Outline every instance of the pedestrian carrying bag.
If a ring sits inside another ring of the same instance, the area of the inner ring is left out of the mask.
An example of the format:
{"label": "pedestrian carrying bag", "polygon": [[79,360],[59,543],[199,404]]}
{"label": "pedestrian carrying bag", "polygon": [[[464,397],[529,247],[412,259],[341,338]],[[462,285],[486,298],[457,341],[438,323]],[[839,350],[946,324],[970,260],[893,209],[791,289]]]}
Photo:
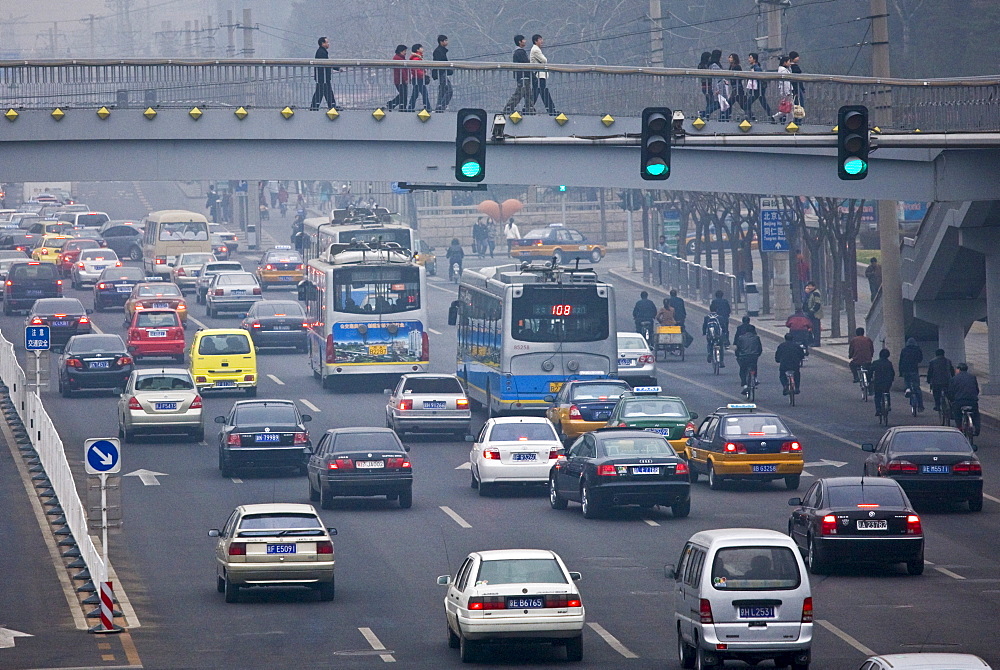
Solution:
{"label": "pedestrian carrying bag", "polygon": [[801,119],[805,118],[806,114],[803,106],[799,105],[793,105],[793,117],[796,119]]}
{"label": "pedestrian carrying bag", "polygon": [[793,111],[793,107],[791,98],[783,97],[780,101],[778,107],[778,111],[783,114],[789,113]]}

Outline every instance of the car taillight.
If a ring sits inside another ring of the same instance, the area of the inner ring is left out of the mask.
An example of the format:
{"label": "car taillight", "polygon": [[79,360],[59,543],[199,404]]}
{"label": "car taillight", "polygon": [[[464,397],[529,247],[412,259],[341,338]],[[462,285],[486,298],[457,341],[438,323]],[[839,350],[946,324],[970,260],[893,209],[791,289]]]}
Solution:
{"label": "car taillight", "polygon": [[707,599],[700,599],[699,612],[700,610],[700,622],[704,624],[713,624],[714,620],[710,601]]}
{"label": "car taillight", "polygon": [[56,284],[61,287],[63,285],[63,281],[60,279],[58,280],[57,280]]}
{"label": "car taillight", "polygon": [[304,267],[303,264],[299,264],[296,266],[296,270],[300,270],[299,271],[303,270]]}
{"label": "car taillight", "polygon": [[196,383],[207,383],[207,378],[203,376],[197,376],[196,379]]}
{"label": "car taillight", "polygon": [[688,422],[686,425],[683,433],[685,437],[694,437],[696,428],[692,422]]}
{"label": "car taillight", "polygon": [[222,289],[215,289],[214,291],[214,295],[216,296],[220,296],[224,295],[224,290]]}
{"label": "car taillight", "polygon": [[85,268],[85,264],[82,262],[77,263],[77,265],[78,268],[83,269]]}
{"label": "car taillight", "polygon": [[689,475],[689,467],[687,463],[681,463],[677,464],[675,471],[675,474],[680,475]]}
{"label": "car taillight", "polygon": [[13,285],[13,284],[12,280],[9,280],[9,279],[5,281],[5,286],[9,287]]}
{"label": "car taillight", "polygon": [[303,323],[302,321],[302,328],[305,329],[309,329],[311,324],[308,322],[304,321]]}
{"label": "car taillight", "polygon": [[200,395],[196,395],[190,406],[190,409],[202,409],[203,405],[202,397]]}
{"label": "car taillight", "polygon": [[178,267],[175,271],[175,275],[178,276],[186,276],[186,271],[182,268]]}
{"label": "car taillight", "polygon": [[261,324],[259,321],[255,321],[250,324],[252,328],[258,329],[261,328]]}
{"label": "car taillight", "polygon": [[328,461],[328,469],[333,470],[350,470],[354,469],[354,462],[349,458],[338,458],[334,461]]}
{"label": "car taillight", "polygon": [[307,444],[309,439],[308,433],[304,432],[296,432],[294,435],[294,444],[298,445],[303,444]]}
{"label": "car taillight", "polygon": [[579,409],[576,405],[571,405],[569,409],[569,413],[568,415],[570,420],[582,420],[582,415]]}
{"label": "car taillight", "polygon": [[780,449],[781,453],[801,453],[802,449],[800,444],[796,441],[792,441],[788,442],[783,442]]}
{"label": "car taillight", "polygon": [[136,397],[132,396],[129,400],[128,406],[130,410],[141,410],[143,409],[140,403]]}
{"label": "car taillight", "polygon": [[469,610],[501,610],[506,609],[506,597],[502,596],[488,596],[484,597],[469,598]]}
{"label": "car taillight", "polygon": [[813,607],[812,596],[804,598],[803,602],[801,618],[801,623],[811,623],[813,620]]}
{"label": "car taillight", "polygon": [[254,375],[252,374],[247,374],[246,376],[245,374],[243,380],[246,382],[250,382],[254,381]]}
{"label": "car taillight", "polygon": [[918,469],[917,465],[905,460],[897,459],[893,459],[888,463],[886,468],[889,472],[904,473],[917,473]]}
{"label": "car taillight", "polygon": [[427,332],[423,332],[421,340],[421,361],[429,361],[429,336]]}
{"label": "car taillight", "polygon": [[390,469],[400,469],[411,468],[412,466],[408,459],[404,457],[394,457],[386,459],[386,467]]}
{"label": "car taillight", "polygon": [[246,543],[242,542],[234,542],[229,545],[228,551],[228,555],[233,556],[246,556]]}
{"label": "car taillight", "polygon": [[333,555],[333,545],[331,541],[321,541],[316,543],[316,553],[323,555]]}
{"label": "car taillight", "polygon": [[617,470],[615,465],[611,464],[603,464],[598,466],[597,473],[600,476],[617,476]]}
{"label": "car taillight", "polygon": [[39,325],[43,324],[43,320],[38,317],[34,317],[31,322],[32,325]]}
{"label": "car taillight", "polygon": [[122,267],[122,265],[123,265],[121,261],[117,261],[115,264],[115,267]]}
{"label": "car taillight", "polygon": [[456,409],[467,409],[469,406],[469,402],[467,398],[460,398],[456,400]]}
{"label": "car taillight", "polygon": [[97,289],[102,290],[106,289],[108,285],[103,282],[99,282],[96,287]]}
{"label": "car taillight", "polygon": [[546,609],[547,608],[583,607],[579,594],[566,594],[564,595],[548,595],[544,597]]}
{"label": "car taillight", "polygon": [[154,262],[157,265],[162,265],[166,264],[166,257],[165,257],[159,256],[161,257],[155,257]]}
{"label": "car taillight", "polygon": [[559,455],[559,450],[550,450],[549,455],[549,460],[551,460],[558,459],[560,454]]}
{"label": "car taillight", "polygon": [[983,472],[979,461],[969,461],[963,461],[952,466],[952,472],[957,474],[970,475],[979,475]]}
{"label": "car taillight", "polygon": [[89,317],[85,316],[81,316],[78,320],[79,324],[89,324],[90,322]]}
{"label": "car taillight", "polygon": [[133,359],[128,356],[122,356],[117,359],[116,364],[120,366],[130,365],[133,363]]}
{"label": "car taillight", "polygon": [[821,521],[821,535],[828,535],[837,534],[836,517],[833,515],[825,515]]}
{"label": "car taillight", "polygon": [[334,364],[336,361],[336,356],[335,343],[333,335],[329,334],[326,339],[325,354],[325,360],[326,364]]}
{"label": "car taillight", "polygon": [[266,264],[264,269],[267,270],[273,270],[273,269],[272,265],[268,264]]}
{"label": "car taillight", "polygon": [[412,399],[401,399],[396,407],[400,410],[412,410],[413,403]]}
{"label": "car taillight", "polygon": [[227,445],[234,446],[240,446],[241,442],[241,436],[236,433],[232,433],[227,436]]}
{"label": "car taillight", "polygon": [[916,535],[922,535],[922,526],[920,518],[918,515],[907,515],[907,534]]}
{"label": "car taillight", "polygon": [[65,362],[66,367],[77,368],[83,368],[83,364],[80,360],[72,358],[68,358]]}
{"label": "car taillight", "polygon": [[651,354],[647,354],[639,357],[638,363],[641,365],[650,364],[654,362],[654,358]]}
{"label": "car taillight", "polygon": [[491,460],[500,460],[500,455],[499,450],[495,449],[487,449],[483,451],[483,455],[484,459]]}
{"label": "car taillight", "polygon": [[253,295],[262,295],[262,293],[261,288],[257,287],[253,289]]}
{"label": "car taillight", "polygon": [[727,442],[724,446],[724,452],[730,454],[746,454],[746,449],[744,444],[736,442]]}
{"label": "car taillight", "polygon": [[187,311],[186,310],[186,304],[183,302],[179,302],[176,307],[175,309],[179,312]]}

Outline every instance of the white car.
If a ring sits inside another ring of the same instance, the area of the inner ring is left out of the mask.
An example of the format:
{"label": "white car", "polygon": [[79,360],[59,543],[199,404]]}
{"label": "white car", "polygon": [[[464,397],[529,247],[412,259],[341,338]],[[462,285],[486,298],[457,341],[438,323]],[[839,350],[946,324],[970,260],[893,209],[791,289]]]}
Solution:
{"label": "white car", "polygon": [[196,301],[200,304],[205,304],[205,299],[207,294],[208,286],[211,282],[215,274],[219,274],[225,272],[244,272],[244,269],[239,261],[217,261],[203,264],[199,270],[194,288],[196,295]]}
{"label": "white car", "polygon": [[958,653],[906,653],[882,655],[870,657],[860,666],[860,670],[990,670],[988,663],[978,656],[970,654]]}
{"label": "white car", "polygon": [[112,249],[100,248],[98,249],[86,249],[82,251],[72,269],[72,286],[76,289],[81,289],[84,283],[95,283],[107,267],[121,267],[122,263],[116,253]]}
{"label": "white car", "polygon": [[530,416],[513,416],[489,419],[483,427],[470,452],[470,460],[473,488],[478,488],[480,496],[486,496],[499,484],[547,484],[552,462],[559,457],[562,446],[550,421],[546,417]]}
{"label": "white car", "polygon": [[642,335],[636,332],[618,332],[617,337],[619,354],[618,367],[618,376],[633,385],[647,383],[655,385],[657,383],[655,367],[655,355]]}
{"label": "white car", "polygon": [[453,433],[461,440],[470,432],[471,412],[467,395],[457,376],[452,374],[429,373],[403,374],[395,389],[385,391],[389,397],[386,407],[386,426],[394,430],[401,436],[408,432],[436,432]]}
{"label": "white car", "polygon": [[219,273],[213,277],[207,289],[206,296],[206,312],[209,317],[216,317],[220,311],[248,311],[253,304],[262,300],[262,291],[256,277],[252,274],[247,272]]}
{"label": "white car", "polygon": [[561,558],[554,551],[515,549],[474,552],[468,555],[454,576],[446,575],[438,577],[438,584],[448,586],[448,592],[444,600],[449,647],[460,649],[461,660],[466,663],[475,661],[482,642],[546,642],[565,647],[568,661],[579,662],[583,656],[582,633],[585,622],[585,610],[574,581],[581,579],[580,573],[568,571]]}
{"label": "white car", "polygon": [[203,404],[192,375],[188,370],[180,368],[141,368],[133,371],[118,404],[118,422],[119,438],[126,442],[133,441],[138,432],[154,433],[171,432],[182,432],[188,434],[193,441],[199,442],[204,439]]}

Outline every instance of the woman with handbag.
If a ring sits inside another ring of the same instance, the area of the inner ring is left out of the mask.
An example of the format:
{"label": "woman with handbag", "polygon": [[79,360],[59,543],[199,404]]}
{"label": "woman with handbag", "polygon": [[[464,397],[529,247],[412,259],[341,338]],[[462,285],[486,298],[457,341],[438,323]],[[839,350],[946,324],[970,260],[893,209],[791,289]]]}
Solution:
{"label": "woman with handbag", "polygon": [[[776,123],[785,123],[787,115],[793,112],[792,82],[788,80],[783,79],[778,81],[778,89],[779,97],[778,112],[771,116]],[[777,72],[780,74],[791,74],[789,67],[789,60],[788,56],[780,56]]]}

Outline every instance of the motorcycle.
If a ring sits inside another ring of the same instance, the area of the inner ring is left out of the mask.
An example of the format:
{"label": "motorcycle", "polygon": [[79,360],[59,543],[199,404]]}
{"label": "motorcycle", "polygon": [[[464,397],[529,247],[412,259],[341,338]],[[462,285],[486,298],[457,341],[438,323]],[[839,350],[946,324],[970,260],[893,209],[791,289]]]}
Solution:
{"label": "motorcycle", "polygon": [[462,271],[461,265],[457,262],[453,262],[451,266],[450,278],[453,283],[457,284],[459,283]]}

